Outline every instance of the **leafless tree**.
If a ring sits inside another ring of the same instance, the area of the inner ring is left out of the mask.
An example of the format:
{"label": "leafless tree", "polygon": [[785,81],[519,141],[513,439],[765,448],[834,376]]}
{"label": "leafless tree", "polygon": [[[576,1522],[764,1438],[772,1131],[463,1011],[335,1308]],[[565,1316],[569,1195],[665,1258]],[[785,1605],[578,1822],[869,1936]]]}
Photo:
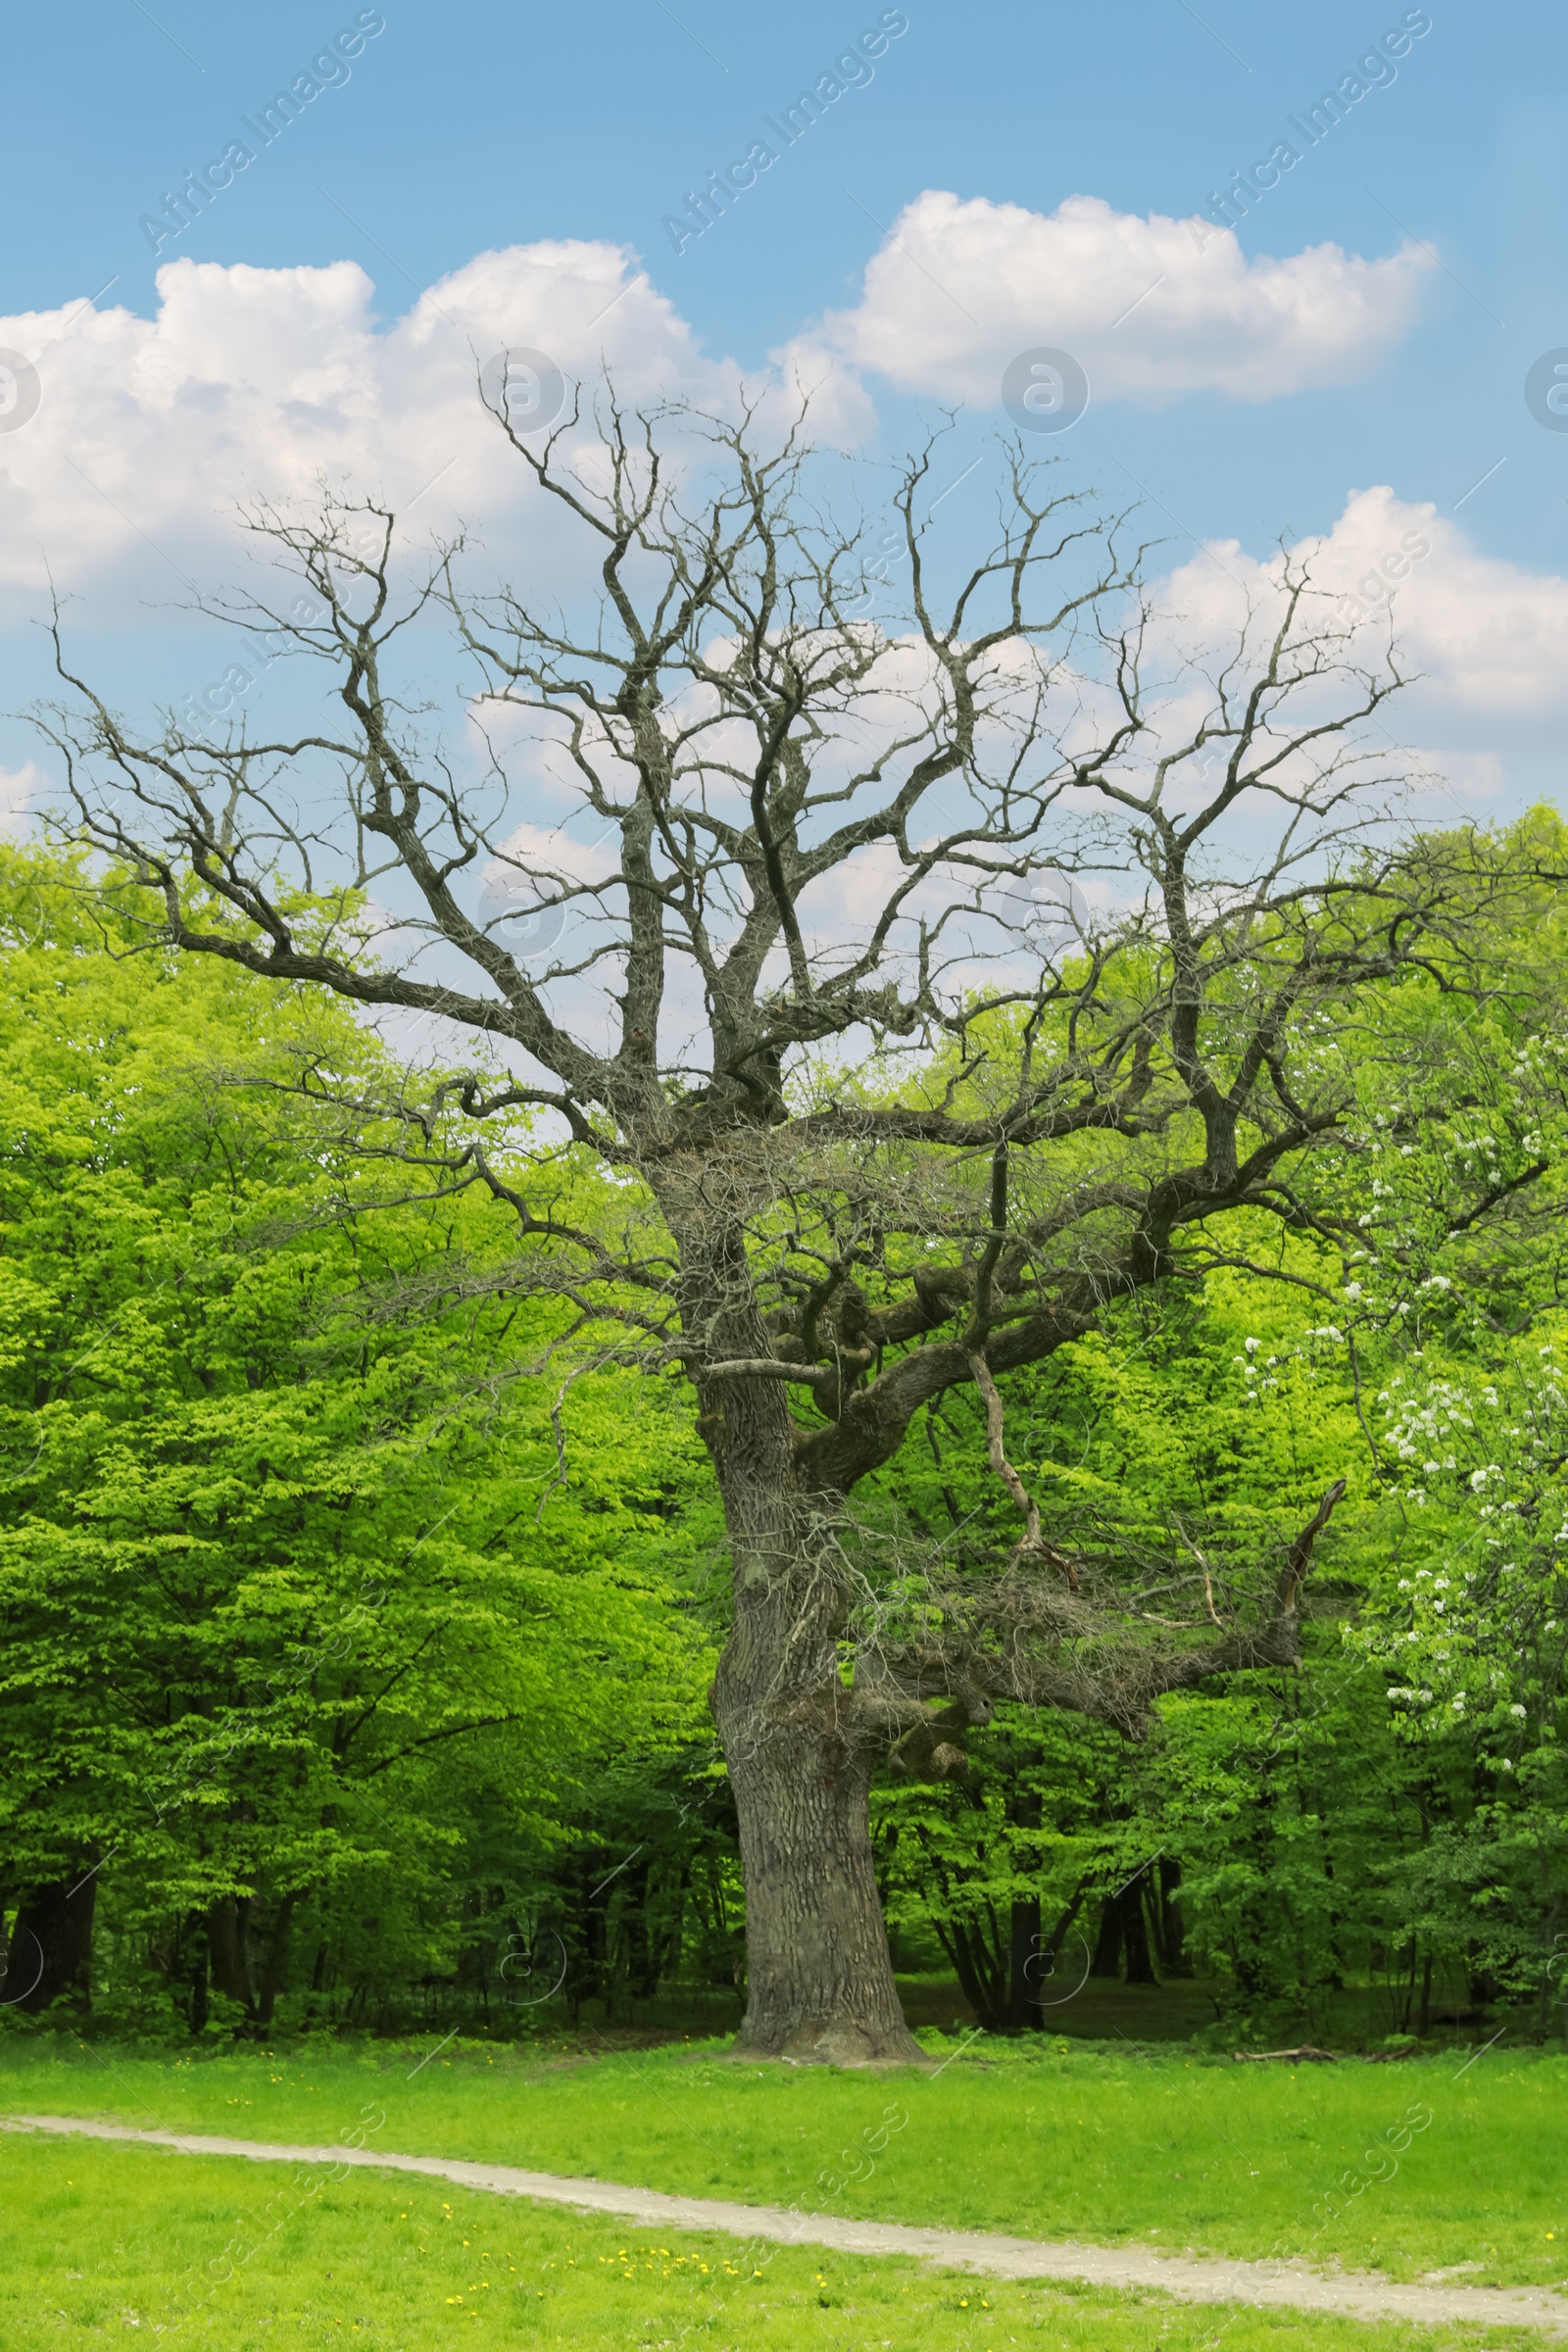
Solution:
{"label": "leafless tree", "polygon": [[[1250,1664],[1294,1662],[1309,1551],[1336,1494],[1241,1597],[1182,1565],[1195,1605],[1146,1610],[1104,1565],[1052,1539],[1007,1450],[1003,1383],[1099,1325],[1120,1298],[1247,1256],[1266,1227],[1338,1233],[1313,1187],[1342,1139],[1355,1089],[1345,1030],[1365,996],[1446,951],[1474,880],[1380,830],[1387,752],[1376,714],[1402,681],[1391,653],[1361,658],[1300,562],[1283,557],[1218,656],[1181,652],[1182,618],[1154,609],[1125,529],[1006,448],[995,540],[937,594],[928,447],[898,472],[899,611],[865,577],[862,529],[835,522],[821,465],[798,436],[686,413],[627,415],[610,389],[545,438],[507,430],[544,514],[594,550],[599,585],[585,618],[516,593],[470,595],[463,548],[444,549],[406,592],[392,513],[372,504],[255,517],[305,595],[251,612],[332,669],[336,713],[298,741],[136,732],[61,660],[73,695],[52,724],[81,821],[181,949],[468,1033],[484,1050],[396,1107],[454,1181],[482,1181],[516,1213],[521,1268],[572,1311],[579,1337],[688,1380],[727,1514],[733,1620],[710,1697],[739,1807],[747,1888],[750,2052],[850,2061],[914,2058],[889,1962],[867,1834],[867,1788],[877,1767],[943,1776],[1000,1699],[1081,1710],[1138,1732],[1160,1694]],[[1019,1516],[1018,1543],[982,1578],[925,1567],[879,1593],[852,1525],[852,1494],[897,1456],[920,1411],[965,1386],[979,1392],[993,1470]],[[612,1175],[623,1213],[606,1223],[551,1211],[492,1136],[524,1113]],[[400,662],[445,621],[476,672],[467,710],[487,756],[432,750]]]}

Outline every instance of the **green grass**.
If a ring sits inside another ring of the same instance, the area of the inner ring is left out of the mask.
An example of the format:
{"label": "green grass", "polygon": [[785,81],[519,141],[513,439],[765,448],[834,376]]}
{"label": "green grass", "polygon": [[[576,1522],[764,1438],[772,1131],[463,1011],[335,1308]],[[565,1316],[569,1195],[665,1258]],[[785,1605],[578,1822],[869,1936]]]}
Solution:
{"label": "green grass", "polygon": [[287,2166],[8,2134],[1,2143],[8,2256],[0,2272],[0,2344],[16,2352],[80,2339],[150,2340],[187,2352],[275,2352],[279,2344],[379,2346],[386,2352],[431,2352],[466,2342],[624,2352],[626,2347],[757,2352],[870,2347],[896,2352],[1000,2352],[1015,2344],[1070,2352],[1283,2352],[1303,2341],[1323,2352],[1433,2352],[1446,2344],[1540,2345],[1522,2330],[1436,2330],[1225,2306],[1182,2306],[1156,2295],[989,2281],[912,2265],[600,2224],[528,2203],[416,2179],[357,2174],[335,2183]]}
{"label": "green grass", "polygon": [[[740,2066],[706,2048],[667,2047],[593,2058],[455,2042],[418,2064],[435,2043],[293,2046],[272,2054],[230,2045],[172,2060],[20,2034],[0,2044],[0,2109],[113,2117],[134,2123],[325,2145],[366,2131],[371,2148],[483,2159],[687,2193],[789,2204],[813,2212],[1242,2256],[1284,2254],[1408,2278],[1464,2263],[1470,2283],[1568,2284],[1568,2058],[1493,2050],[1466,2069],[1455,2054],[1388,2066],[1241,2067],[1167,2048],[1148,2052],[977,2042],[936,2075]],[[1432,2119],[1400,2147],[1407,2110]]]}

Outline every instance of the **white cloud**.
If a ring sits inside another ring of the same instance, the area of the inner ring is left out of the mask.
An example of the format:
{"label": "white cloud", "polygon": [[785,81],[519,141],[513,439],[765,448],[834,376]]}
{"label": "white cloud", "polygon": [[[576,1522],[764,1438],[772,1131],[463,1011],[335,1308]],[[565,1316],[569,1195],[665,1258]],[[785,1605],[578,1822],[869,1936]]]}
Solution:
{"label": "white cloud", "polygon": [[[1420,673],[1423,694],[1439,697],[1451,710],[1512,720],[1559,710],[1568,705],[1568,669],[1561,653],[1568,636],[1568,578],[1535,571],[1478,551],[1460,525],[1430,503],[1400,501],[1387,484],[1352,492],[1333,528],[1297,552],[1309,560],[1314,579],[1326,593],[1325,617],[1354,624],[1369,650],[1392,626],[1405,670]],[[1157,591],[1162,607],[1185,613],[1190,631],[1221,641],[1241,616],[1246,601],[1277,594],[1282,559],[1250,557],[1235,541],[1215,541],[1168,576]]]}
{"label": "white cloud", "polygon": [[[388,326],[376,314],[374,286],[355,263],[274,270],[175,260],[159,272],[160,311],[151,319],[83,303],[0,319],[0,342],[37,368],[39,406],[19,429],[0,433],[0,592],[15,614],[38,611],[48,564],[58,584],[177,600],[234,574],[234,512],[246,500],[311,497],[321,477],[389,499],[434,532],[472,516],[494,542],[512,540],[527,492],[525,473],[476,397],[476,368],[505,346],[541,349],[573,380],[592,382],[608,363],[628,401],[685,397],[731,410],[743,378],[736,363],[705,355],[691,327],[622,247],[562,239],[482,254],[427,291]],[[1412,314],[1419,256],[1365,262],[1322,246],[1283,262],[1246,262],[1230,233],[1204,224],[1204,252],[1189,223],[1119,216],[1099,199],[1072,198],[1048,220],[1013,207],[927,192],[910,205],[867,270],[863,301],[779,354],[775,400],[811,384],[817,434],[843,446],[875,425],[858,370],[876,370],[902,387],[992,405],[1004,364],[1027,345],[1059,340],[1088,366],[1096,394],[1155,398],[1208,384],[1253,399],[1351,372],[1402,332]]]}
{"label": "white cloud", "polygon": [[588,840],[567,833],[564,826],[545,828],[525,820],[514,826],[482,871],[486,902],[500,907],[530,904],[545,889],[559,889],[601,882],[617,870],[618,829],[612,820],[594,819],[590,811],[583,820],[593,831]]}
{"label": "white cloud", "polygon": [[[421,295],[409,313],[383,329],[370,281],[355,263],[278,270],[175,261],[159,271],[156,318],[77,304],[0,319],[0,343],[36,368],[42,398],[24,425],[0,436],[0,588],[14,613],[37,612],[48,566],[66,589],[101,584],[173,601],[233,577],[235,511],[245,500],[310,498],[321,477],[410,508],[421,535],[466,515],[505,541],[513,536],[529,478],[477,395],[477,368],[505,347],[543,350],[570,380],[594,383],[607,364],[628,403],[686,396],[718,410],[733,408],[741,370],[704,355],[690,327],[623,249],[597,242],[558,241],[483,254]],[[863,399],[840,372],[827,397],[826,425],[866,421]]]}
{"label": "white cloud", "polygon": [[[0,431],[0,611],[30,618],[44,605],[46,556],[58,585],[91,598],[74,618],[140,618],[137,602],[181,601],[243,577],[235,510],[256,496],[311,500],[322,477],[409,508],[416,536],[472,521],[486,573],[528,567],[565,600],[582,584],[596,552],[546,509],[476,394],[476,367],[505,346],[545,350],[569,377],[592,383],[607,361],[628,402],[682,397],[731,412],[744,379],[736,363],[707,355],[691,327],[623,248],[558,240],[479,255],[387,322],[377,315],[373,285],[354,263],[277,270],[175,261],[160,272],[156,318],[82,305],[0,320],[0,341],[37,368],[40,404],[18,430]],[[1422,261],[1412,253],[1368,262],[1324,245],[1283,261],[1246,260],[1228,231],[1117,214],[1098,199],[1072,198],[1053,216],[934,192],[909,205],[867,270],[862,300],[784,353],[782,401],[791,368],[823,381],[815,421],[825,437],[852,442],[875,421],[859,369],[909,389],[995,406],[1002,367],[1022,348],[1058,340],[1085,362],[1097,395],[1155,399],[1204,385],[1254,400],[1366,366],[1411,321]],[[1480,553],[1457,520],[1379,487],[1356,491],[1313,554],[1325,589],[1366,605],[1371,629],[1388,598],[1409,665],[1428,677],[1415,710],[1424,741],[1451,740],[1468,761],[1462,788],[1479,797],[1495,790],[1497,743],[1559,713],[1568,698],[1568,582]],[[1275,593],[1279,560],[1219,542],[1158,584],[1162,601],[1187,614],[1184,638],[1224,642],[1248,601]],[[545,758],[534,763],[526,806],[548,831],[570,801]],[[23,770],[0,780],[0,823],[10,822],[38,778]],[[579,456],[593,469],[591,428]]]}
{"label": "white cloud", "polygon": [[856,368],[876,371],[905,391],[984,406],[997,404],[1002,371],[1017,354],[1032,347],[1063,347],[1088,370],[1093,396],[1162,402],[1184,391],[1214,389],[1251,401],[1348,378],[1372,366],[1413,323],[1419,278],[1431,258],[1412,244],[1387,259],[1367,261],[1325,243],[1283,260],[1246,258],[1233,233],[1205,221],[1119,214],[1099,197],[1072,196],[1048,218],[1016,206],[927,190],[905,209],[867,269],[859,305],[824,318],[816,338]]}

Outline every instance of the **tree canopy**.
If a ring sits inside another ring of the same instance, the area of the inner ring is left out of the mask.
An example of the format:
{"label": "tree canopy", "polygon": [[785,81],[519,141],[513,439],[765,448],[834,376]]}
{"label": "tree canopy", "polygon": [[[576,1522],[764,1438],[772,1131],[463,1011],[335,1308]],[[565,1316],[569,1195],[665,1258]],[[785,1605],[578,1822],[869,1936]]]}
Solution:
{"label": "tree canopy", "polygon": [[574,1476],[563,1482],[550,1400],[518,1376],[518,1323],[539,1309],[486,1296],[431,1313],[425,1288],[432,1258],[480,1266],[511,1239],[477,1198],[409,1197],[382,1206],[373,1166],[346,1160],[280,1076],[302,1050],[368,1078],[379,1053],[348,1017],[300,994],[262,1000],[222,966],[191,965],[115,931],[85,893],[80,865],[11,851],[0,865],[0,1173],[5,1328],[0,1610],[6,1630],[4,1855],[18,1920],[12,1995],[46,1999],[76,1972],[99,1880],[111,1879],[147,1966],[266,2020],[288,1978],[292,1939],[320,1984],[370,1954],[388,1983],[448,1956],[464,1934],[465,1906],[498,1905],[498,1942],[532,1935],[529,1911],[576,1799],[613,1754],[658,1763],[692,1742],[708,1662],[701,1628],[682,1616],[699,1562],[682,1525],[696,1467],[659,1394],[612,1373],[578,1384],[569,1404]]}

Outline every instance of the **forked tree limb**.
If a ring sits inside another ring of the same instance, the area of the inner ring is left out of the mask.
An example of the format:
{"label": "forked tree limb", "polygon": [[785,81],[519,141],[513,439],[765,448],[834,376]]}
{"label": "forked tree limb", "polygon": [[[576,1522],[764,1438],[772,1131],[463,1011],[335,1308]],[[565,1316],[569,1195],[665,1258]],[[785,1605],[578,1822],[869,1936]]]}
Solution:
{"label": "forked tree limb", "polygon": [[1063,1571],[1073,1592],[1078,1590],[1077,1573],[1068,1557],[1043,1539],[1039,1508],[1004,1451],[1004,1410],[1000,1392],[982,1353],[975,1352],[968,1357],[971,1371],[985,1405],[987,1429],[988,1457],[991,1469],[1006,1488],[1025,1519],[1025,1531],[1012,1552],[1012,1566],[1027,1557],[1041,1558]]}
{"label": "forked tree limb", "polygon": [[1276,1612],[1281,1618],[1294,1614],[1298,1590],[1306,1575],[1315,1539],[1326,1526],[1336,1506],[1346,1494],[1348,1481],[1342,1478],[1332,1484],[1326,1492],[1315,1513],[1295,1539],[1277,1590]]}

